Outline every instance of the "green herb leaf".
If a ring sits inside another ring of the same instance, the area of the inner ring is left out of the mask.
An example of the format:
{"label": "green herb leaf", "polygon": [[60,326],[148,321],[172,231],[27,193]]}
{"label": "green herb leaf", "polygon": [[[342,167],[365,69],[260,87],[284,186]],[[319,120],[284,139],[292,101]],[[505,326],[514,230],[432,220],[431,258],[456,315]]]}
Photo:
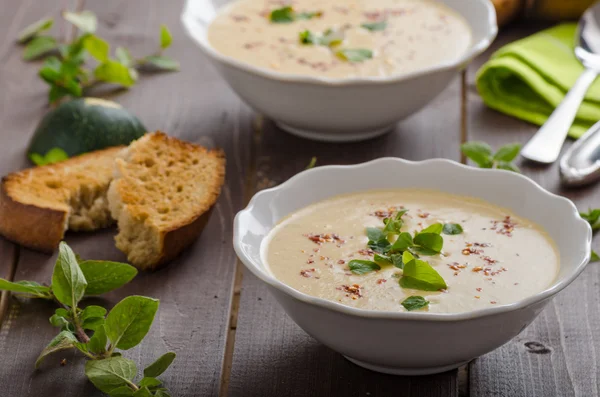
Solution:
{"label": "green herb leaf", "polygon": [[375,254],[374,257],[374,262],[381,266],[389,265],[393,265],[391,258],[385,255],[381,254]]}
{"label": "green herb leaf", "polygon": [[445,226],[440,223],[435,223],[426,228],[422,230],[419,234],[424,233],[431,233],[438,234],[442,233],[444,227]]}
{"label": "green herb leaf", "polygon": [[591,225],[593,231],[596,231],[600,229],[600,209],[589,209],[587,213],[581,212],[580,211],[580,216],[585,220]]}
{"label": "green herb leaf", "polygon": [[118,61],[122,64],[127,67],[129,67],[133,66],[134,62],[134,60],[130,53],[126,48],[122,47],[117,47],[115,51],[115,56]]}
{"label": "green herb leaf", "polygon": [[281,8],[277,9],[271,11],[269,18],[271,22],[276,23],[292,23],[295,19],[295,14],[292,7],[286,6]]}
{"label": "green herb leaf", "polygon": [[305,30],[299,33],[299,40],[301,44],[306,44],[304,45],[313,44],[319,44],[319,38],[309,30]]}
{"label": "green herb leaf", "polygon": [[343,60],[354,63],[364,61],[372,58],[373,54],[371,50],[365,49],[341,49],[335,52],[336,56],[337,56]]}
{"label": "green herb leaf", "polygon": [[72,313],[63,308],[58,308],[55,310],[55,314],[59,316],[66,317],[64,318],[70,319]]}
{"label": "green herb leaf", "polygon": [[10,291],[16,293],[23,294],[27,297],[34,298],[53,299],[50,288],[39,284],[35,282],[27,281],[23,281],[11,282],[4,279],[0,279],[0,290]]}
{"label": "green herb leaf", "polygon": [[470,141],[472,142],[467,142],[461,145],[461,150],[464,155],[475,163],[482,168],[491,168],[493,165],[493,160],[492,149],[487,143],[483,142],[475,141]]}
{"label": "green herb leaf", "polygon": [[159,301],[155,299],[139,296],[131,296],[124,299],[115,306],[107,316],[105,324],[107,335],[112,344],[118,348],[123,350],[127,350],[139,344],[146,335],[149,330],[159,306]]}
{"label": "green herb leaf", "polygon": [[52,290],[58,301],[72,308],[76,308],[78,303],[84,295],[87,284],[87,282],[77,262],[75,255],[69,246],[65,242],[61,242],[59,246],[59,254],[54,269],[52,277]]}
{"label": "green herb leaf", "polygon": [[134,392],[133,397],[152,397],[152,393],[150,391],[147,387],[141,387],[140,389]]}
{"label": "green herb leaf", "polygon": [[137,369],[135,363],[131,360],[119,356],[100,360],[91,360],[86,362],[85,369],[85,373],[89,380],[101,391],[110,395],[113,390],[132,385],[132,381],[137,373]]}
{"label": "green herb leaf", "polygon": [[590,263],[600,261],[600,256],[593,250],[592,249],[591,254]]}
{"label": "green herb leaf", "polygon": [[165,24],[161,24],[160,29],[160,45],[162,49],[166,49],[167,48],[171,45],[172,41],[172,36],[168,28]]}
{"label": "green herb leaf", "polygon": [[164,56],[160,56],[152,55],[154,56],[149,56],[144,59],[147,65],[151,66],[157,70],[168,71],[175,71],[179,70],[180,66],[179,62],[168,57]]}
{"label": "green herb leaf", "polygon": [[168,352],[160,357],[153,363],[144,369],[144,377],[154,377],[154,378],[159,376],[167,370],[177,356],[174,352]]}
{"label": "green herb leaf", "polygon": [[387,26],[387,22],[385,21],[378,21],[380,22],[366,23],[361,24],[361,27],[371,31],[381,31],[385,30]]}
{"label": "green herb leaf", "polygon": [[409,232],[402,232],[395,241],[392,245],[389,250],[390,253],[401,253],[413,246],[413,239]]}
{"label": "green herb leaf", "polygon": [[376,241],[387,238],[386,237],[386,236],[381,229],[373,227],[367,227],[366,230],[366,234],[369,240]]}
{"label": "green herb leaf", "polygon": [[416,249],[420,254],[427,255],[433,255],[438,254],[441,252],[443,245],[443,238],[439,234],[435,233],[424,233],[422,232],[417,234],[414,238],[414,244]]}
{"label": "green herb leaf", "polygon": [[360,275],[372,272],[373,271],[379,270],[382,268],[378,264],[372,261],[364,260],[351,260],[348,264],[349,269],[352,273]]}
{"label": "green herb leaf", "polygon": [[166,389],[158,389],[155,393],[154,397],[171,397],[171,396]]}
{"label": "green herb leaf", "polygon": [[427,291],[435,291],[448,288],[444,280],[440,275],[429,263],[415,258],[406,251],[403,256],[404,266],[403,275],[399,283],[402,288],[408,288]]}
{"label": "green herb leaf", "polygon": [[404,265],[402,258],[404,256],[401,254],[392,254],[390,257],[394,266],[398,268],[403,269]]}
{"label": "green herb leaf", "polygon": [[304,12],[296,13],[295,15],[295,19],[298,20],[307,20],[315,18],[318,18],[322,16],[322,12],[321,11],[318,11],[314,12]]}
{"label": "green herb leaf", "polygon": [[493,159],[499,162],[512,162],[518,155],[521,149],[521,144],[517,143],[509,144],[503,146],[494,154]]}
{"label": "green herb leaf", "polygon": [[104,325],[105,321],[106,309],[102,307],[92,305],[87,307],[82,311],[80,315],[81,327],[87,330],[95,330],[99,328]]}
{"label": "green herb leaf", "polygon": [[121,287],[131,281],[138,273],[137,269],[129,264],[109,261],[99,261],[88,260],[78,263],[88,283],[85,293],[88,296],[103,294]]}
{"label": "green herb leaf", "polygon": [[99,80],[124,86],[124,87],[128,87],[132,86],[135,82],[135,78],[131,74],[129,68],[118,62],[113,60],[108,60],[97,67],[94,71],[95,77]]}
{"label": "green herb leaf", "polygon": [[314,168],[317,162],[317,157],[313,156],[310,161],[306,168],[305,167],[306,171],[308,169]]}
{"label": "green herb leaf", "polygon": [[455,235],[463,233],[463,229],[461,225],[460,224],[452,223],[447,223],[443,225],[443,233],[447,235]]}
{"label": "green herb leaf", "polygon": [[430,302],[421,296],[411,296],[407,298],[400,304],[408,311],[411,311],[420,309],[429,305]]}
{"label": "green herb leaf", "polygon": [[161,385],[162,383],[161,381],[153,377],[144,377],[139,383],[139,387],[144,387],[153,388]]}
{"label": "green herb leaf", "polygon": [[93,335],[88,343],[88,349],[93,353],[100,355],[106,352],[106,347],[108,340],[106,334],[105,326],[103,325],[96,329]]}
{"label": "green herb leaf", "polygon": [[111,397],[130,397],[134,396],[134,390],[127,386],[123,386],[112,390],[109,395]]}
{"label": "green herb leaf", "polygon": [[69,158],[66,152],[60,148],[56,147],[51,149],[44,155],[36,153],[31,153],[29,156],[30,160],[35,164],[39,166],[49,164],[51,164],[65,160]]}
{"label": "green herb leaf", "polygon": [[343,31],[330,29],[327,29],[323,34],[323,35],[319,40],[319,44],[325,46],[331,47],[339,45],[344,41],[344,35]]}
{"label": "green herb leaf", "polygon": [[30,41],[26,46],[23,53],[23,59],[26,61],[30,61],[38,58],[57,48],[58,46],[56,39],[50,36],[37,36]]}
{"label": "green herb leaf", "polygon": [[53,26],[54,21],[53,18],[45,18],[38,21],[28,26],[21,31],[18,35],[17,42],[22,44],[30,40],[36,36],[40,33],[49,29]]}
{"label": "green herb leaf", "polygon": [[60,60],[55,56],[51,56],[46,58],[42,67],[39,72],[40,77],[45,81],[50,84],[57,82],[62,77],[60,72],[62,64]]}
{"label": "green herb leaf", "polygon": [[86,37],[84,44],[84,48],[96,59],[101,62],[106,62],[109,58],[109,50],[110,48],[109,43],[97,36],[91,34]]}
{"label": "green herb leaf", "polygon": [[368,247],[375,252],[380,253],[384,253],[388,250],[391,245],[391,243],[386,239],[388,238],[384,238],[376,241],[370,240],[369,240],[367,244]]}
{"label": "green herb leaf", "polygon": [[71,23],[75,26],[82,31],[86,33],[92,33],[96,31],[97,27],[97,19],[94,13],[90,11],[83,11],[79,13],[64,11],[63,14],[64,19]]}
{"label": "green herb leaf", "polygon": [[64,330],[59,333],[44,349],[40,354],[36,361],[35,366],[37,368],[47,356],[56,352],[74,347],[77,340],[75,336],[72,332]]}
{"label": "green herb leaf", "polygon": [[69,327],[70,323],[65,317],[55,314],[51,316],[49,320],[51,324],[55,327],[61,328],[61,330],[70,330]]}
{"label": "green herb leaf", "polygon": [[505,162],[499,162],[496,164],[496,168],[510,171],[514,172],[519,173],[521,172],[518,166],[515,165],[511,163]]}

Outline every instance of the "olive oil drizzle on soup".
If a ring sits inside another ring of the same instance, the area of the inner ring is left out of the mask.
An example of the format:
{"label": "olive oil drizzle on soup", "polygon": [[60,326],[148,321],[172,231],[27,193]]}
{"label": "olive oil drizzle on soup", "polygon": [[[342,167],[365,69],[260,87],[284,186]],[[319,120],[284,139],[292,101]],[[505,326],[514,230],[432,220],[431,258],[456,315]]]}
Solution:
{"label": "olive oil drizzle on soup", "polygon": [[471,31],[463,17],[443,4],[430,0],[303,0],[289,2],[256,0],[238,0],[226,6],[211,23],[208,32],[209,42],[218,52],[249,64],[281,73],[342,78],[361,76],[379,77],[405,74],[457,59],[466,52],[471,43]]}
{"label": "olive oil drizzle on soup", "polygon": [[[272,230],[263,244],[261,254],[272,274],[282,282],[303,293],[357,308],[386,311],[406,311],[401,303],[411,296],[422,296],[430,303],[416,312],[459,313],[516,302],[546,289],[555,279],[559,269],[559,253],[549,235],[537,225],[504,209],[478,199],[453,195],[431,190],[409,189],[372,191],[335,197],[309,206],[287,217]],[[461,225],[462,232],[453,235],[441,234],[444,244],[440,255],[419,256],[441,275],[447,284],[447,289],[428,291],[401,287],[399,282],[404,271],[390,264],[364,274],[350,272],[349,263],[353,260],[373,261],[375,253],[367,247],[366,227],[383,227],[383,218],[392,218],[399,209],[409,210],[402,217],[403,222],[402,230],[414,234],[436,223]]]}

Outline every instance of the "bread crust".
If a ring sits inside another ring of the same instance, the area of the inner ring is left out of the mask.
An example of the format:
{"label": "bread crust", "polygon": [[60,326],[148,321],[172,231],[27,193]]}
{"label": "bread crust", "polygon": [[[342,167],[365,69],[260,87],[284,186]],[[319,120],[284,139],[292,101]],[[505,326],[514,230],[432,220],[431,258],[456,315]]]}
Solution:
{"label": "bread crust", "polygon": [[51,253],[57,248],[65,233],[65,226],[68,219],[68,212],[26,204],[16,201],[11,197],[6,190],[7,177],[4,177],[0,187],[0,233],[7,239],[23,246],[44,252]]}

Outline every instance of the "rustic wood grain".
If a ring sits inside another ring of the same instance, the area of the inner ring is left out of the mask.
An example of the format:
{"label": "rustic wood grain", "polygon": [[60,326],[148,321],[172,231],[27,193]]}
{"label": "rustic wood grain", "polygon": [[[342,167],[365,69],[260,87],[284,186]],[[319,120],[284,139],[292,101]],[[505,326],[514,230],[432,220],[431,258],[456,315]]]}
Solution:
{"label": "rustic wood grain", "polygon": [[[598,283],[600,271],[597,263],[592,263],[574,283],[558,295],[529,327],[509,343],[470,364],[470,396],[544,397],[559,396],[598,396],[600,374],[597,364],[600,359],[600,325],[599,320],[600,296]],[[474,72],[493,50],[505,43],[532,33],[542,27],[521,25],[510,28],[501,35],[490,51],[482,56],[469,70],[469,115],[468,138],[472,140],[482,140],[496,146],[512,142],[525,143],[537,129],[537,127],[498,113],[485,107],[476,92],[474,85]],[[563,189],[560,185],[557,164],[548,167],[520,161],[523,172],[549,190],[572,199],[581,211],[591,207],[598,207],[600,203],[600,185],[576,190]],[[594,245],[597,250],[599,241],[596,237]]]}
{"label": "rustic wood grain", "polygon": [[[268,292],[262,282],[246,270],[243,278],[239,316],[237,320],[236,340],[228,395],[232,397],[273,396],[387,396],[392,395],[435,396],[452,396],[457,394],[456,370],[439,375],[418,377],[403,377],[384,375],[367,370],[350,363],[339,354],[325,347],[304,333],[285,313]],[[279,184],[305,168],[313,155],[318,158],[317,165],[358,163],[384,156],[394,156],[417,160],[434,157],[459,158],[460,126],[460,82],[458,77],[447,90],[424,110],[403,122],[390,134],[367,142],[347,144],[327,144],[302,140],[280,130],[269,121],[265,121],[257,150],[258,166],[256,190]]]}
{"label": "rustic wood grain", "polygon": [[[251,125],[251,113],[225,85],[192,42],[185,35],[179,21],[183,1],[112,0],[85,4],[99,16],[99,34],[111,43],[126,46],[137,56],[148,54],[158,47],[159,25],[166,22],[174,36],[173,46],[167,53],[181,62],[182,70],[178,73],[142,75],[139,83],[128,92],[120,92],[111,96],[140,117],[150,130],[160,129],[178,137],[210,146],[224,147],[228,159],[226,184],[208,225],[200,239],[167,268],[152,274],[141,274],[127,287],[106,295],[102,302],[110,307],[127,295],[137,294],[160,298],[161,306],[153,326],[144,343],[126,354],[141,366],[149,364],[159,355],[170,350],[179,354],[171,369],[160,377],[176,396],[217,396],[220,381],[236,258],[231,248],[232,216],[243,204],[245,167],[249,162],[248,153]],[[33,371],[33,364],[39,352],[57,331],[47,322],[54,308],[50,303],[11,299],[10,322],[5,322],[0,340],[0,383],[3,387],[3,395],[16,396],[58,395],[65,396],[100,396],[83,376],[83,360],[76,354],[70,352],[49,358],[39,371]],[[10,157],[0,157],[1,170],[16,169],[23,165],[24,148],[40,112],[31,111],[34,106],[44,107],[44,92],[35,75],[35,67],[26,67],[19,59],[19,52],[9,40],[16,35],[14,31],[1,41],[4,52],[3,72],[12,75],[10,84],[15,84],[10,101],[4,92],[7,109],[1,116],[5,126],[19,126],[18,130],[5,128],[0,132],[3,142],[10,139]],[[90,234],[67,234],[67,242],[85,258],[121,260],[125,259],[113,244],[114,229]],[[48,282],[55,258],[22,249],[15,278]],[[37,12],[14,22],[14,27],[20,27],[45,14],[36,1],[26,5]],[[59,366],[60,358],[67,358],[67,366]],[[28,120],[20,125],[17,120]],[[16,82],[23,81],[23,88]]]}

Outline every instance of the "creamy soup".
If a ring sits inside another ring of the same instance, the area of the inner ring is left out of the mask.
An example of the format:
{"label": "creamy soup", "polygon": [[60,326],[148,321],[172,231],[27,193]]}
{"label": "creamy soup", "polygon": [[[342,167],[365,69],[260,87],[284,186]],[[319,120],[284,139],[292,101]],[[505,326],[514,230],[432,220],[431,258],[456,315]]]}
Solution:
{"label": "creamy soup", "polygon": [[[403,303],[409,297],[423,303],[407,307],[415,310],[442,313],[463,312],[516,302],[544,290],[555,280],[559,267],[559,254],[551,238],[539,226],[504,209],[478,199],[447,194],[431,190],[401,189],[397,190],[373,191],[335,197],[309,206],[287,217],[272,230],[263,244],[261,254],[273,275],[284,283],[304,293],[357,308],[388,311],[406,311]],[[409,265],[400,263],[401,250],[394,254],[390,247],[398,246],[399,232],[413,239],[412,243],[402,247],[405,252],[410,252],[438,275],[445,286],[433,284],[433,290],[414,283],[422,274],[413,275],[414,262],[408,277],[405,273]],[[389,226],[400,226],[396,231],[387,235],[386,242],[369,243],[369,237],[385,228],[384,219],[401,221]],[[430,236],[438,233],[443,241],[443,247],[422,243],[429,240],[439,242],[439,238]],[[382,260],[393,256],[397,259],[391,263]],[[429,238],[415,237],[427,233]]]}
{"label": "creamy soup", "polygon": [[456,59],[466,52],[471,43],[471,31],[463,17],[443,4],[427,0],[300,0],[294,1],[238,0],[224,8],[209,26],[208,35],[209,42],[218,52],[252,65],[284,73],[341,78],[357,76],[386,76],[404,74]]}

